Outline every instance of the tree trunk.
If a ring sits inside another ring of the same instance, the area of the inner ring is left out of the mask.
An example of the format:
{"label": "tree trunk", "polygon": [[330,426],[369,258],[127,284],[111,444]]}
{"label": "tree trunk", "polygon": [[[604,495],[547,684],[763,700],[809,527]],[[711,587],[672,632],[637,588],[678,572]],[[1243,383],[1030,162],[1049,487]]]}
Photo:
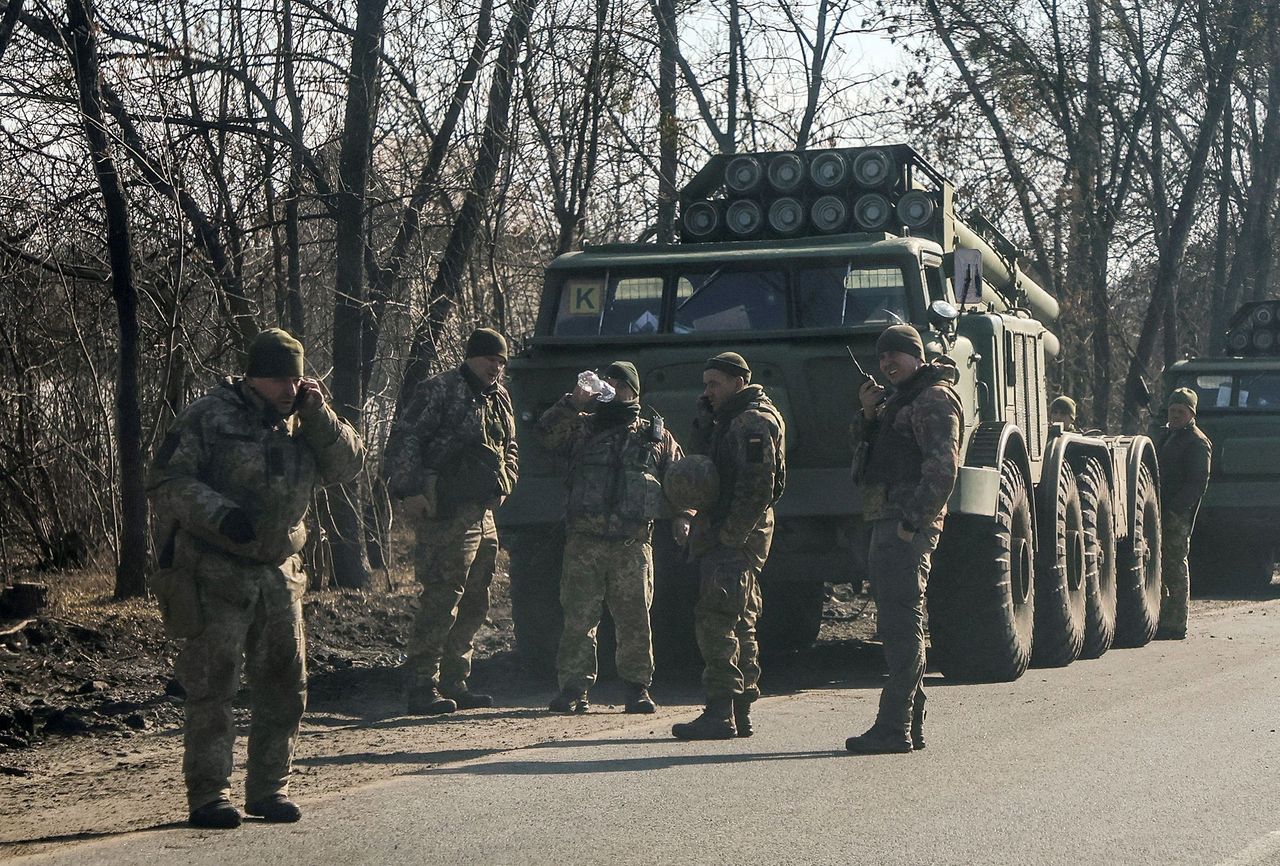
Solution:
{"label": "tree trunk", "polygon": [[[331,390],[335,411],[360,430],[363,403],[361,374],[365,268],[364,263],[366,193],[378,89],[379,53],[386,0],[359,0],[353,43],[343,137],[339,159],[339,185],[334,195],[336,206],[335,250],[336,270]],[[365,556],[361,489],[358,480],[328,494],[328,506],[335,584],[347,588],[366,588],[371,577]]]}
{"label": "tree trunk", "polygon": [[654,6],[659,42],[659,69],[658,92],[659,114],[659,194],[657,216],[657,242],[668,243],[674,242],[677,199],[676,176],[678,169],[678,148],[679,144],[676,89],[677,77],[676,45],[677,23],[675,0],[656,0]]}
{"label": "tree trunk", "polygon": [[397,414],[427,375],[439,354],[436,341],[460,294],[462,281],[484,211],[492,192],[502,157],[509,148],[510,112],[517,60],[528,33],[530,20],[539,0],[516,0],[504,33],[489,92],[487,116],[478,157],[464,201],[452,228],[433,283],[426,316],[415,332],[397,400]]}
{"label": "tree trunk", "polygon": [[106,219],[106,235],[112,278],[112,291],[118,317],[119,329],[116,410],[120,472],[122,524],[117,555],[115,598],[126,598],[146,595],[147,507],[144,488],[138,377],[139,342],[138,299],[132,272],[132,245],[127,201],[105,126],[93,0],[68,0],[67,39],[72,51],[82,123],[103,200]]}

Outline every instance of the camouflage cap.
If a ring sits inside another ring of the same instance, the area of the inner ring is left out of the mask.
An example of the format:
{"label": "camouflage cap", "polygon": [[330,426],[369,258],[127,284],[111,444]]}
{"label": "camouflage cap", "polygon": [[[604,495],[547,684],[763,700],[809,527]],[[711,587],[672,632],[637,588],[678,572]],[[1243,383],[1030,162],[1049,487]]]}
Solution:
{"label": "camouflage cap", "polygon": [[249,377],[272,378],[298,378],[304,376],[304,350],[302,344],[286,331],[278,328],[273,328],[262,331],[254,338],[249,347],[245,375]]}
{"label": "camouflage cap", "polygon": [[675,509],[680,510],[708,508],[716,502],[719,496],[719,476],[714,462],[706,455],[688,455],[675,462],[668,468],[663,480],[663,490],[668,500]]}
{"label": "camouflage cap", "polygon": [[1054,399],[1050,405],[1049,409],[1050,413],[1057,412],[1065,413],[1074,419],[1077,415],[1077,406],[1076,401],[1072,398],[1064,395]]}
{"label": "camouflage cap", "polygon": [[1169,398],[1169,405],[1184,405],[1194,414],[1197,412],[1198,404],[1198,395],[1194,390],[1184,387],[1174,389]]}

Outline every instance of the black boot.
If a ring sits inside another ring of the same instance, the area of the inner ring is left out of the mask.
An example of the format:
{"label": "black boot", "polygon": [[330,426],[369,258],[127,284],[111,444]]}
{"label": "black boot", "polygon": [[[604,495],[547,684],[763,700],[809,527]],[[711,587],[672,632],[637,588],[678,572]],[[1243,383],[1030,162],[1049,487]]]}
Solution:
{"label": "black boot", "polygon": [[416,715],[433,715],[449,713],[458,709],[455,701],[441,695],[435,683],[427,683],[413,687],[410,691],[408,699],[408,713]]}
{"label": "black boot", "polygon": [[568,714],[582,714],[588,712],[589,704],[585,690],[566,687],[551,701],[548,708],[552,712]]}
{"label": "black boot", "polygon": [[925,696],[918,689],[913,706],[913,715],[910,730],[910,737],[913,750],[922,750],[926,748],[923,729],[927,713],[925,709]]}
{"label": "black boot", "polygon": [[649,694],[647,686],[638,683],[626,682],[627,700],[623,711],[628,714],[651,714],[656,712],[656,705]]}
{"label": "black boot", "polygon": [[674,724],[672,729],[673,737],[684,740],[709,740],[732,739],[737,734],[733,718],[733,698],[709,698],[703,713],[691,722]]}
{"label": "black boot", "polygon": [[194,827],[220,829],[231,829],[238,828],[242,822],[242,815],[226,797],[221,797],[213,801],[191,810],[189,814],[189,823]]}
{"label": "black boot", "polygon": [[852,753],[867,754],[909,753],[912,749],[911,739],[906,731],[882,725],[878,722],[862,735],[848,738],[846,742],[846,750]]}
{"label": "black boot", "polygon": [[489,708],[493,706],[493,699],[490,695],[471,691],[465,682],[459,687],[441,691],[446,698],[454,701],[457,709],[464,710],[478,708]]}
{"label": "black boot", "polygon": [[246,804],[245,810],[249,815],[263,818],[266,822],[283,823],[290,823],[297,822],[301,817],[301,812],[298,806],[282,794],[278,793]]}
{"label": "black boot", "polygon": [[733,714],[737,737],[742,738],[753,736],[753,728],[750,716],[751,705],[754,701],[754,696],[749,694],[735,695],[733,701]]}

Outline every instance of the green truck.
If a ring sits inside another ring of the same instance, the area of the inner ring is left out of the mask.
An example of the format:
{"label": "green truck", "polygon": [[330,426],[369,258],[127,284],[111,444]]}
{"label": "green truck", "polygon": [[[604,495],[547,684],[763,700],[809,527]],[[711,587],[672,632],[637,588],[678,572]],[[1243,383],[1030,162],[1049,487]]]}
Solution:
{"label": "green truck", "polygon": [[[571,388],[578,373],[621,358],[633,361],[642,375],[644,405],[687,443],[705,359],[728,348],[742,353],[787,420],[788,482],[763,583],[762,648],[777,651],[808,645],[819,632],[826,583],[861,582],[860,493],[850,476],[852,449],[848,431],[860,382],[849,355],[874,372],[876,338],[886,326],[905,320],[920,329],[930,355],[948,355],[957,367],[965,420],[961,467],[928,592],[932,661],[948,676],[970,680],[1013,680],[1032,663],[1052,666],[1152,639],[1160,600],[1158,470],[1149,438],[1087,436],[1048,427],[1045,368],[1059,349],[1050,328],[1058,303],[1017,267],[1018,250],[983,218],[956,219],[953,186],[908,145],[714,156],[681,192],[680,243],[600,245],[560,256],[549,264],[535,331],[507,374],[521,429],[522,480],[499,516],[510,552],[513,609],[519,650],[533,663],[552,661],[559,629],[558,591],[564,466],[529,435],[539,414]],[[661,659],[689,653],[696,578],[661,526],[655,533],[655,643]]]}
{"label": "green truck", "polygon": [[1225,355],[1193,358],[1175,363],[1165,370],[1166,394],[1176,387],[1191,387],[1198,395],[1197,422],[1214,443],[1210,482],[1198,514],[1191,549],[1192,580],[1200,588],[1261,590],[1272,583],[1276,564],[1277,536],[1280,525],[1280,299],[1245,303],[1228,324]]}

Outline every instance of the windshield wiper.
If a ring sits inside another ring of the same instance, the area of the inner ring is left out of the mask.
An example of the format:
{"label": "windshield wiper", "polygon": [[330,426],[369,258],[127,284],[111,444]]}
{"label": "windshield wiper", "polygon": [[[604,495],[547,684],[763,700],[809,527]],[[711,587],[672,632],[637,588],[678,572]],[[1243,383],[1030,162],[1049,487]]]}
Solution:
{"label": "windshield wiper", "polygon": [[712,272],[712,274],[708,276],[706,280],[693,291],[688,298],[678,304],[676,308],[677,313],[697,297],[701,292],[707,288],[720,276],[723,271],[723,266]]}

